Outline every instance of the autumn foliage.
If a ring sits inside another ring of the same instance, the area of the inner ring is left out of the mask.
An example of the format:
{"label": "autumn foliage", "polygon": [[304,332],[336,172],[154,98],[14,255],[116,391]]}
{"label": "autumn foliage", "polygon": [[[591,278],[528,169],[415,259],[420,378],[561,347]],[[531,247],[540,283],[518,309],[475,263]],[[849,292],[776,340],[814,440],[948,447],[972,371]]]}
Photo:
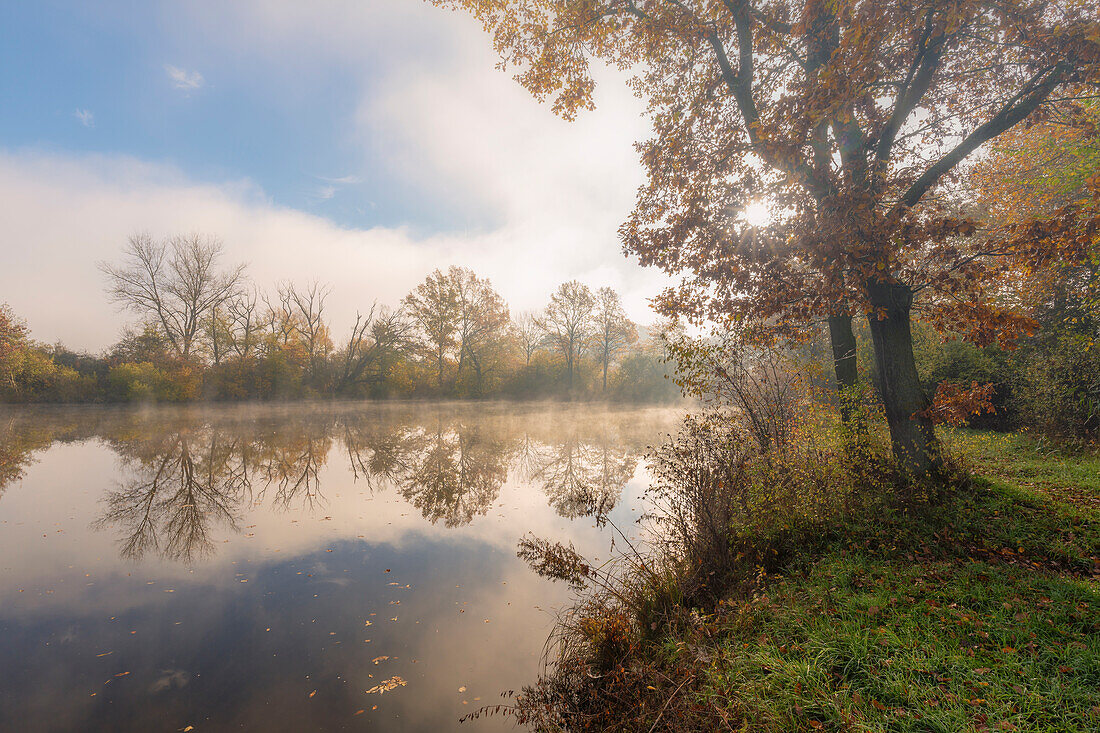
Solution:
{"label": "autumn foliage", "polygon": [[[935,440],[914,362],[910,321],[913,308],[928,311],[933,322],[985,343],[1026,332],[1028,321],[1002,305],[990,290],[987,272],[997,270],[975,236],[981,223],[953,198],[971,157],[983,145],[1100,80],[1100,29],[1092,3],[1080,0],[1055,5],[1037,0],[754,2],[750,0],[436,0],[437,4],[466,8],[483,22],[506,66],[516,67],[518,81],[567,119],[595,104],[593,64],[601,62],[627,70],[653,124],[653,136],[637,145],[649,178],[620,234],[626,251],[683,279],[657,301],[661,310],[700,319],[748,318],[787,334],[828,318],[838,359],[854,349],[846,317],[858,313],[868,318],[881,390],[896,456],[922,474],[934,466]],[[753,203],[766,204],[772,219],[754,226],[741,215]]]}

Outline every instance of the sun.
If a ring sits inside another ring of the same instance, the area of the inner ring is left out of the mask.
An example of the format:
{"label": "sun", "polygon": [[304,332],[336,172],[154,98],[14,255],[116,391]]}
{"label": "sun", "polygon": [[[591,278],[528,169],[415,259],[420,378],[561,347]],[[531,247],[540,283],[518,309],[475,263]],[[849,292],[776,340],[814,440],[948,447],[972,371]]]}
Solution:
{"label": "sun", "polygon": [[740,215],[743,220],[751,226],[756,227],[762,226],[768,223],[771,219],[771,213],[767,204],[761,201],[752,201],[745,206]]}

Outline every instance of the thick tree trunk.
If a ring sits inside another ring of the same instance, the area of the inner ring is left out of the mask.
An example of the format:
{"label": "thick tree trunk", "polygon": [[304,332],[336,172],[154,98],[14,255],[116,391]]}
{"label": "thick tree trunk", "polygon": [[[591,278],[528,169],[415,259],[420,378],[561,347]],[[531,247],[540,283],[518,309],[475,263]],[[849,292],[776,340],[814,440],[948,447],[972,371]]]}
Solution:
{"label": "thick tree trunk", "polygon": [[914,295],[907,285],[873,282],[867,289],[873,310],[868,317],[875,358],[894,456],[901,466],[912,478],[921,479],[934,475],[940,467],[940,456],[932,422],[924,413],[931,404],[919,380],[915,361],[910,323],[910,311]]}
{"label": "thick tree trunk", "polygon": [[[858,376],[856,358],[856,340],[852,327],[851,316],[846,313],[828,317],[828,322],[831,345],[833,355],[836,383],[840,404],[842,420],[846,423],[851,422],[853,415],[858,413],[856,402],[859,398],[858,391]],[[862,430],[865,426],[862,420],[857,419],[857,427]]]}

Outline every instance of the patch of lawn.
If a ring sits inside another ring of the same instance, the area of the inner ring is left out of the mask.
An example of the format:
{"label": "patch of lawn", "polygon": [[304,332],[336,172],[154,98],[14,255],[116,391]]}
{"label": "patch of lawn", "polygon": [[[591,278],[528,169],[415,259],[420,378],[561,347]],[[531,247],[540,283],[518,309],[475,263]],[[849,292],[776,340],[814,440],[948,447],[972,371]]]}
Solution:
{"label": "patch of lawn", "polygon": [[1100,511],[1100,451],[1094,449],[1072,453],[1064,453],[1027,434],[1017,433],[998,433],[957,429],[944,431],[944,441],[950,452],[963,456],[975,473],[987,477],[1000,479],[1020,487],[1035,489],[1075,503],[1084,503]]}
{"label": "patch of lawn", "polygon": [[995,566],[980,562],[924,562],[909,564],[830,555],[818,562],[807,576],[787,578],[768,587],[767,593],[737,609],[737,631],[723,637],[699,695],[721,699],[747,730],[959,731],[968,730],[1081,731],[1100,729],[1100,596],[1091,582],[1046,576],[1023,567]]}
{"label": "patch of lawn", "polygon": [[1088,499],[1100,496],[1100,468],[1094,455],[1068,456],[1038,451],[1031,438],[955,431],[948,439],[978,470],[994,477],[957,490],[942,503],[920,514],[855,517],[803,560],[794,562],[784,577],[770,579],[753,600],[733,600],[705,624],[707,642],[666,641],[663,651],[668,664],[683,667],[689,658],[708,660],[694,693],[697,704],[717,709],[733,730],[800,731],[1100,731],[1100,517]]}

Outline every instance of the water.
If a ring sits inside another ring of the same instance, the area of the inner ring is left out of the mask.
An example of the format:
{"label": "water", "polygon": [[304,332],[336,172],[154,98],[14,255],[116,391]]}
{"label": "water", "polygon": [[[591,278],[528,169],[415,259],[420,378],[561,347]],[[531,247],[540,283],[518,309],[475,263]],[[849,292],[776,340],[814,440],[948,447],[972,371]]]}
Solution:
{"label": "water", "polygon": [[[633,529],[647,483],[644,450],[674,428],[679,413],[665,409],[441,404],[420,406],[357,404],[268,407],[8,410],[0,413],[0,730],[71,731],[376,730],[435,731],[456,729],[461,716],[535,679],[554,610],[568,599],[568,589],[537,577],[514,554],[524,533],[571,542],[590,557],[607,557],[612,530],[595,522],[592,512],[605,513],[622,529]],[[471,731],[511,728],[505,720],[488,719],[462,725]]]}

